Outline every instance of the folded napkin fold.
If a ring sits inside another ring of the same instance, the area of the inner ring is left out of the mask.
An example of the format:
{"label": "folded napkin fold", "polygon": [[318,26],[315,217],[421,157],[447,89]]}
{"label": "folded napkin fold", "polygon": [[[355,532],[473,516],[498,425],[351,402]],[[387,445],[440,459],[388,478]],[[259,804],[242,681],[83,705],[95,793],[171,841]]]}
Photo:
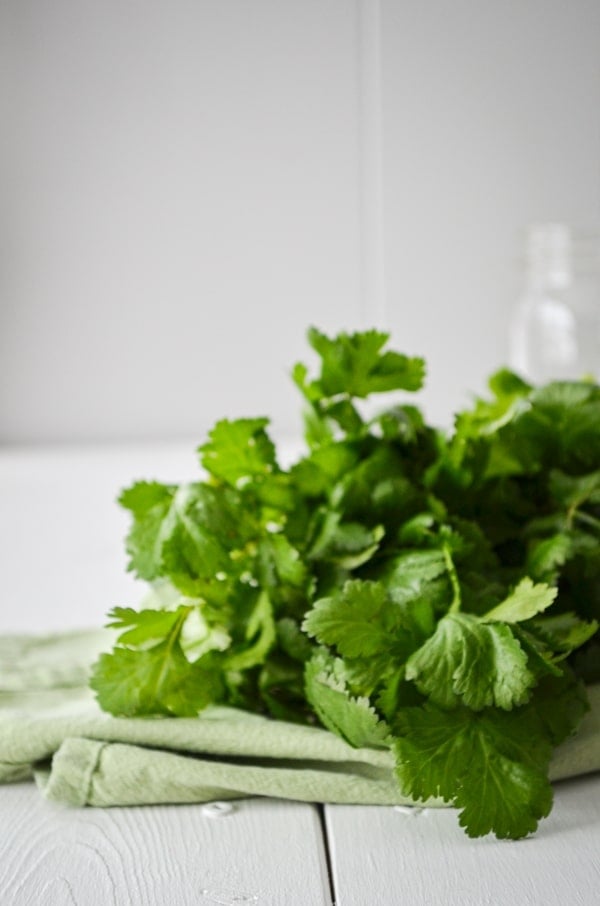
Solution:
{"label": "folded napkin fold", "polygon": [[[86,684],[90,665],[99,652],[107,648],[111,640],[105,632],[84,632],[46,637],[0,636],[0,783],[34,778],[47,799],[75,805],[106,806],[203,802],[260,795],[310,802],[361,804],[414,804],[400,793],[393,775],[393,758],[389,750],[355,749],[324,729],[281,722],[227,707],[209,707],[197,718],[116,718],[101,712]],[[577,735],[557,749],[551,765],[551,779],[555,780],[600,770],[600,685],[589,687],[592,708]],[[445,804],[440,800],[430,800],[428,806]]]}

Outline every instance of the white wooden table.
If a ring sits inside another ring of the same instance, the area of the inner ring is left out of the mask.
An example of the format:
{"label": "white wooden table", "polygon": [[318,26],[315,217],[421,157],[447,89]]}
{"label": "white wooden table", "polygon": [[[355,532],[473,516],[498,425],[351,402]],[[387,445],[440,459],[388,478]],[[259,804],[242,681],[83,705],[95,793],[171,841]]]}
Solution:
{"label": "white wooden table", "polygon": [[[0,787],[0,906],[187,906],[255,904],[262,906],[377,906],[446,904],[453,906],[596,906],[600,903],[600,775],[557,783],[554,810],[533,838],[514,843],[487,838],[471,842],[458,827],[454,811],[345,806],[324,807],[260,799],[239,801],[228,811],[209,805],[105,809],[64,808],[44,801],[32,783]],[[0,631],[46,632],[102,625],[107,610],[118,604],[137,604],[142,588],[126,573],[122,541],[128,520],[113,502],[120,488],[136,477],[178,481],[197,476],[193,442],[181,446],[30,450],[0,449],[0,524],[1,578]]]}

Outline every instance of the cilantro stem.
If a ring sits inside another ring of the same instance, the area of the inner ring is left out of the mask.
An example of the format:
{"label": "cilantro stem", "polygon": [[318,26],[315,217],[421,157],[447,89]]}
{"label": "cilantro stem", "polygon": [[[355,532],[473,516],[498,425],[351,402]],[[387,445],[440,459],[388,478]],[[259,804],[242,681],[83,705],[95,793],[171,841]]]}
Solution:
{"label": "cilantro stem", "polygon": [[453,597],[449,608],[448,613],[456,613],[460,610],[461,604],[461,591],[457,573],[451,554],[449,546],[444,543],[443,550],[444,558],[453,593]]}
{"label": "cilantro stem", "polygon": [[[184,622],[192,608],[191,606],[182,606],[181,611],[167,637],[167,643],[162,666],[155,683],[156,693],[160,689],[167,673],[169,658],[174,645],[178,639]],[[158,698],[158,694],[155,696]]]}

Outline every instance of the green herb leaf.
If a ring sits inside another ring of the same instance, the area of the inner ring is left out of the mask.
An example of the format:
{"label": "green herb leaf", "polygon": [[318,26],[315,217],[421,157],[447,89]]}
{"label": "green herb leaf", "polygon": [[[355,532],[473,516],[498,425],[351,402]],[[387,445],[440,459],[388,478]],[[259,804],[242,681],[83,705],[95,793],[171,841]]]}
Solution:
{"label": "green herb leaf", "polygon": [[199,448],[202,465],[214,476],[234,486],[238,487],[249,481],[269,474],[276,469],[275,448],[265,430],[270,420],[264,418],[240,419],[232,421],[225,419],[218,422],[209,434],[209,440]]}
{"label": "green herb leaf", "polygon": [[364,398],[371,394],[400,389],[415,391],[422,386],[425,369],[423,359],[410,357],[394,352],[381,352],[389,338],[388,334],[373,330],[351,334],[341,333],[332,340],[315,328],[311,328],[308,333],[309,342],[321,359],[321,372],[319,380],[307,386],[309,399],[330,398],[340,394],[346,394],[351,397]]}
{"label": "green herb leaf", "polygon": [[182,716],[194,716],[207,705],[221,697],[223,689],[220,674],[214,659],[208,656],[192,664],[187,661],[177,642],[171,644],[165,641],[148,650],[135,650],[118,646],[112,653],[101,655],[95,666],[90,682],[91,688],[98,693],[98,700],[102,708],[117,716],[141,716],[155,714]]}
{"label": "green herb leaf", "polygon": [[367,747],[384,748],[388,746],[391,740],[388,726],[379,717],[367,698],[351,696],[348,691],[342,662],[330,658],[323,652],[318,652],[307,665],[305,677],[307,698],[321,721],[326,727],[339,735],[354,747]]}
{"label": "green herb leaf", "polygon": [[542,583],[534,584],[529,577],[524,577],[518,584],[512,593],[503,601],[491,610],[486,613],[482,620],[486,622],[501,621],[508,623],[513,623],[527,620],[544,611],[553,603],[556,598],[558,590]]}
{"label": "green herb leaf", "polygon": [[459,822],[471,838],[494,832],[498,838],[520,838],[534,832],[540,819],[548,815],[552,804],[552,791],[546,775],[551,747],[540,725],[529,713],[507,714],[491,711],[476,713],[464,708],[445,712],[431,704],[420,708],[409,708],[400,713],[394,726],[397,736],[394,745],[397,760],[396,769],[402,791],[418,800],[439,797],[461,809]]}
{"label": "green herb leaf", "polygon": [[421,692],[428,695],[432,701],[443,707],[454,707],[461,702],[476,711],[492,706],[507,710],[526,701],[535,679],[527,664],[527,657],[508,625],[500,623],[483,623],[471,615],[455,613],[441,618],[433,636],[409,658],[406,667],[406,678],[415,682]]}
{"label": "green herb leaf", "polygon": [[133,514],[133,522],[127,537],[126,549],[130,558],[128,568],[140,578],[150,580],[157,578],[161,573],[162,537],[163,524],[177,490],[175,486],[163,485],[157,482],[138,482],[123,491],[119,498],[119,503]]}
{"label": "green herb leaf", "polygon": [[390,649],[390,633],[394,627],[394,621],[398,621],[399,612],[394,613],[390,607],[385,589],[380,583],[357,581],[346,583],[339,596],[322,599],[316,602],[302,624],[302,629],[323,644],[336,646],[340,654],[350,657],[367,657]]}

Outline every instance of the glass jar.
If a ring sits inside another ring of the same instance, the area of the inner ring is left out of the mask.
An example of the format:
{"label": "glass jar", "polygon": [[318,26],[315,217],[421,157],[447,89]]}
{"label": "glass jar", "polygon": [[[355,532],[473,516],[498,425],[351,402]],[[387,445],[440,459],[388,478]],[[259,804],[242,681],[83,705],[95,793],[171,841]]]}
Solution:
{"label": "glass jar", "polygon": [[597,235],[577,233],[564,223],[533,224],[528,230],[526,248],[525,289],[513,315],[510,333],[510,363],[512,368],[526,379],[536,384],[556,379],[580,379],[584,377],[600,378],[600,239]]}

